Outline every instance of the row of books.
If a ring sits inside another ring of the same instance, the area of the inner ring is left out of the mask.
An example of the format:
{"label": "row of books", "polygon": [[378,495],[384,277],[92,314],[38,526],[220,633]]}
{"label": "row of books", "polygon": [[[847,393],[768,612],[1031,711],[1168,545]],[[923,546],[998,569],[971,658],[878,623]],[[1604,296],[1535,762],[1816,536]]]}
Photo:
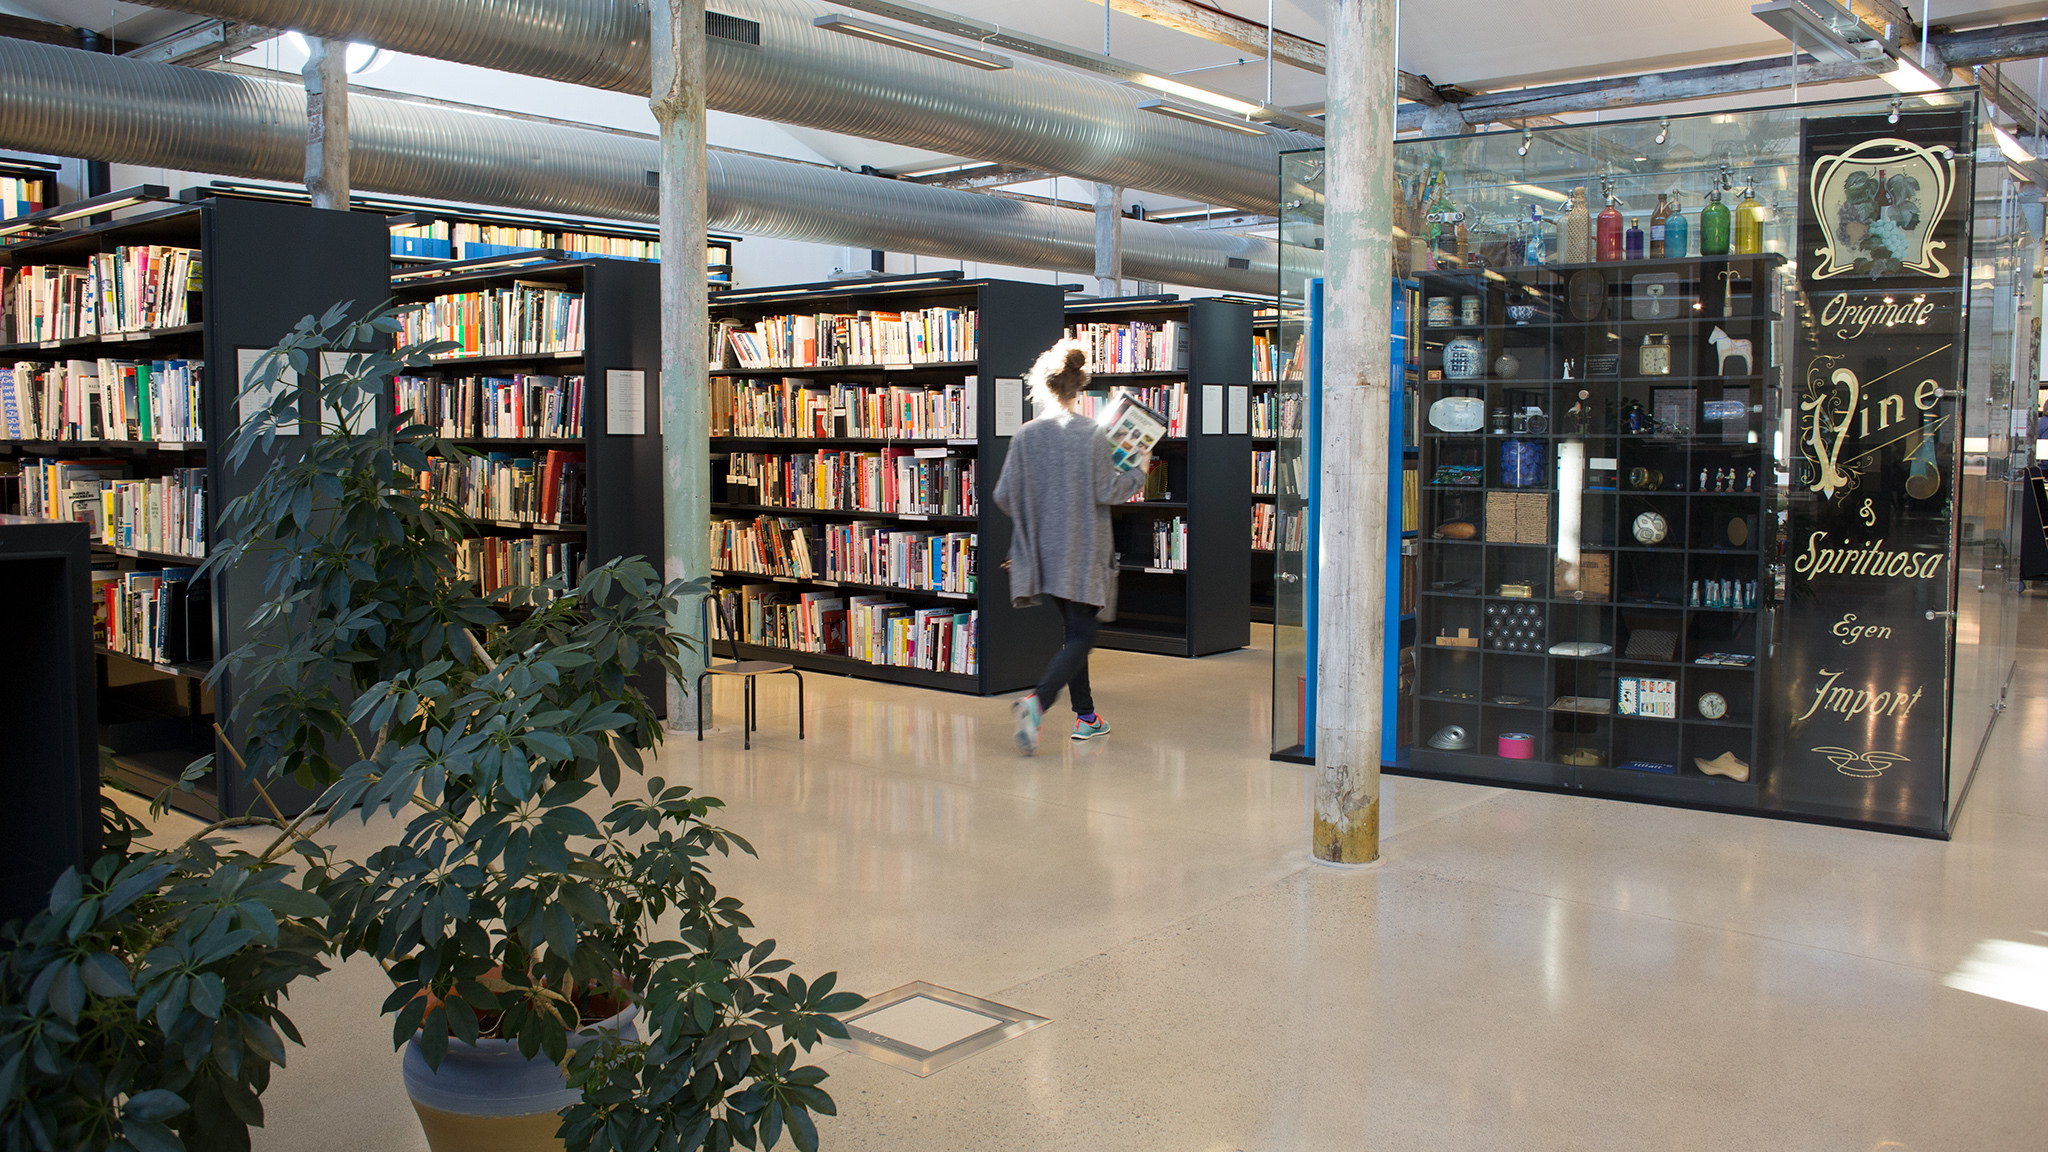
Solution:
{"label": "row of books", "polygon": [[49,364],[21,361],[0,370],[0,431],[8,440],[184,442],[204,440],[200,392],[204,362],[196,360],[127,361],[104,358],[97,360],[67,360]]}
{"label": "row of books", "polygon": [[1254,504],[1251,509],[1251,545],[1254,550],[1273,552],[1277,546],[1289,551],[1301,551],[1305,546],[1305,531],[1306,519],[1304,510],[1281,510],[1272,505]]}
{"label": "row of books", "polygon": [[96,568],[91,575],[94,582],[94,629],[99,645],[156,664],[204,662],[213,659],[209,580],[200,579],[196,568],[178,567],[143,571]]}
{"label": "row of books", "polygon": [[399,376],[394,379],[394,405],[399,426],[422,423],[444,437],[495,438],[581,438],[584,432],[585,380],[584,376],[521,375],[502,377],[468,377],[452,378]]}
{"label": "row of books", "polygon": [[713,435],[799,438],[972,439],[977,436],[977,387],[974,381],[934,388],[848,384],[825,385],[792,377],[775,381],[720,378],[711,380],[711,426]]}
{"label": "row of books", "polygon": [[782,507],[934,515],[977,515],[975,460],[935,448],[887,448],[876,451],[824,451],[788,454],[735,452],[730,455],[726,476],[730,502]]}
{"label": "row of books", "polygon": [[36,179],[0,175],[0,220],[10,220],[30,215],[46,207],[42,200],[46,181]]}
{"label": "row of books", "polygon": [[1068,338],[1081,342],[1089,351],[1089,371],[1100,374],[1188,370],[1190,354],[1190,327],[1184,321],[1147,322],[1136,321],[1125,323],[1087,323],[1071,325]]}
{"label": "row of books", "polygon": [[1149,567],[1179,570],[1187,568],[1188,547],[1188,527],[1185,518],[1177,517],[1156,519],[1151,524],[1151,539],[1153,559]]}
{"label": "row of books", "polygon": [[1253,380],[1257,382],[1273,382],[1300,378],[1305,337],[1297,336],[1291,346],[1283,345],[1274,332],[1256,330],[1253,335]]}
{"label": "row of books", "polygon": [[78,521],[88,525],[90,539],[102,541],[106,518],[101,494],[105,483],[130,478],[129,464],[113,460],[76,460],[38,459],[20,463],[20,507],[24,514],[52,520]]}
{"label": "row of books", "polygon": [[585,522],[586,463],[583,452],[552,449],[527,455],[497,452],[472,455],[461,461],[446,457],[434,458],[420,478],[422,490],[438,493],[471,519],[553,524],[580,524]]}
{"label": "row of books", "polygon": [[720,358],[728,348],[734,357],[723,366],[747,369],[941,363],[977,360],[976,313],[973,309],[932,308],[899,312],[865,311],[849,314],[788,314],[766,317],[749,326],[736,319],[722,319],[714,325],[713,350]]}
{"label": "row of books", "polygon": [[713,565],[726,571],[798,579],[826,579],[912,590],[973,595],[976,590],[976,535],[972,532],[945,533],[902,529],[866,521],[827,525],[795,518],[763,516],[752,520],[725,519],[712,522],[709,542]]}
{"label": "row of books", "polygon": [[1292,496],[1301,494],[1304,489],[1301,482],[1305,469],[1305,459],[1298,453],[1283,460],[1277,450],[1254,450],[1252,454],[1253,494],[1270,496],[1285,495]]}
{"label": "row of books", "polygon": [[654,240],[461,221],[437,220],[422,224],[392,226],[392,254],[462,259],[497,255],[510,250],[561,249],[575,256],[601,256],[649,260],[659,260],[659,242]]}
{"label": "row of books", "polygon": [[137,245],[94,254],[86,266],[35,265],[7,271],[0,278],[0,310],[4,310],[0,343],[29,343],[180,326],[190,323],[192,296],[199,291],[200,262],[197,250],[159,245]]}
{"label": "row of books", "polygon": [[948,608],[915,608],[875,594],[847,596],[818,591],[797,593],[770,585],[746,585],[739,588],[722,588],[716,594],[742,642],[799,652],[843,655],[873,664],[908,667],[970,675],[978,672],[977,610]]}
{"label": "row of books", "polygon": [[1420,522],[1422,489],[1419,466],[1410,463],[1404,467],[1402,486],[1402,510],[1401,531],[1418,531]]}
{"label": "row of books", "polygon": [[207,512],[205,468],[181,468],[159,477],[108,480],[101,482],[101,524],[99,538],[109,545],[197,558],[205,556]]}
{"label": "row of books", "polygon": [[[465,538],[458,543],[456,559],[456,578],[471,582],[485,595],[510,587],[538,585],[558,575],[563,576],[572,587],[585,572],[586,544],[580,535],[541,532],[528,537],[512,538],[486,536]],[[551,600],[557,594],[550,589],[538,597]]]}
{"label": "row of books", "polygon": [[1257,438],[1299,437],[1302,433],[1302,397],[1295,393],[1268,392],[1251,396],[1250,411],[1251,436]]}
{"label": "row of books", "polygon": [[1186,382],[1175,382],[1165,385],[1141,387],[1120,386],[1111,391],[1085,393],[1076,400],[1075,412],[1098,419],[1109,411],[1118,393],[1127,394],[1167,419],[1168,426],[1165,436],[1172,438],[1187,437],[1190,414]]}
{"label": "row of books", "polygon": [[552,354],[584,350],[583,295],[549,283],[514,283],[511,287],[442,295],[401,313],[399,339],[402,344],[452,340],[457,346],[450,356]]}

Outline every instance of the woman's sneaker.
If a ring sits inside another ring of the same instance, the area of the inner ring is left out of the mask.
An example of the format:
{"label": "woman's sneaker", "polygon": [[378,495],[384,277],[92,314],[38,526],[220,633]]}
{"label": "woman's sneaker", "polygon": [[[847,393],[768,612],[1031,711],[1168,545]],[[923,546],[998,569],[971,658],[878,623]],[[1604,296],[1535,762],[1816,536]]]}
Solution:
{"label": "woman's sneaker", "polygon": [[1071,737],[1075,741],[1084,741],[1107,734],[1111,731],[1109,724],[1098,715],[1095,720],[1091,722],[1077,717],[1074,730]]}
{"label": "woman's sneaker", "polygon": [[1028,756],[1034,753],[1039,743],[1039,734],[1042,717],[1042,709],[1034,692],[1013,703],[1012,708],[1016,741],[1023,754]]}

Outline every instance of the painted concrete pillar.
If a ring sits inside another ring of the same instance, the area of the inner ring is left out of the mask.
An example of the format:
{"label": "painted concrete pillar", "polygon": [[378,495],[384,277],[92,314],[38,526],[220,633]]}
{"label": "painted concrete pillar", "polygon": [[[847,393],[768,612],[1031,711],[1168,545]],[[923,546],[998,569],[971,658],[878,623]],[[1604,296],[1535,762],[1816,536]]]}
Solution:
{"label": "painted concrete pillar", "polygon": [[1123,296],[1121,230],[1123,189],[1109,184],[1097,183],[1095,187],[1094,221],[1095,225],[1095,276],[1098,281],[1098,295],[1102,297]]}
{"label": "painted concrete pillar", "polygon": [[350,198],[347,43],[339,40],[310,39],[310,55],[302,71],[307,97],[308,136],[305,159],[305,182],[313,207],[347,210]]}

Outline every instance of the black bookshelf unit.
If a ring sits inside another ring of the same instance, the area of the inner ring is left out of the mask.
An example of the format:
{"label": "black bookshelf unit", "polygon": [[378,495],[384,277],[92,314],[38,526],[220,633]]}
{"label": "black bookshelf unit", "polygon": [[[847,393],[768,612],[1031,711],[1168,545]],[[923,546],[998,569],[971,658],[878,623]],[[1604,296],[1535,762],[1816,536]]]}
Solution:
{"label": "black bookshelf unit", "polygon": [[0,224],[11,222],[58,206],[60,166],[56,162],[15,157],[0,156],[0,199]]}
{"label": "black bookshelf unit", "polygon": [[[1777,492],[1768,453],[1766,417],[1777,385],[1772,336],[1780,256],[1740,255],[1419,274],[1424,307],[1438,297],[1437,323],[1419,326],[1426,375],[1421,406],[1418,679],[1411,769],[1429,774],[1583,789],[1729,807],[1756,806],[1768,641]],[[1746,764],[1746,780],[1700,770],[1726,754]],[[1720,355],[1727,340],[1748,342],[1749,361]]]}
{"label": "black bookshelf unit", "polygon": [[[1186,434],[1163,439],[1154,454],[1165,466],[1167,499],[1145,499],[1113,508],[1113,528],[1120,560],[1117,618],[1100,628],[1100,647],[1190,657],[1239,649],[1250,643],[1249,589],[1252,580],[1251,493],[1252,307],[1215,298],[1182,301],[1169,297],[1077,301],[1066,308],[1067,325],[1185,323],[1189,340],[1186,368],[1096,375],[1091,389],[1102,394],[1121,386],[1150,388],[1186,386]],[[1158,565],[1151,536],[1157,522],[1184,520],[1187,539],[1183,568]],[[1230,417],[1234,398],[1245,419],[1235,427]]]}
{"label": "black bookshelf unit", "polygon": [[[857,521],[885,532],[973,533],[973,591],[915,589],[893,584],[727,570],[714,551],[715,579],[723,590],[759,586],[836,598],[882,596],[915,610],[974,612],[978,661],[973,674],[862,659],[835,651],[807,651],[745,642],[715,645],[720,654],[785,661],[803,669],[982,695],[1017,691],[1034,683],[1060,642],[1057,618],[1050,607],[1013,608],[1004,562],[1012,529],[992,498],[1010,438],[1002,420],[1023,415],[1022,379],[1036,357],[1060,337],[1062,290],[1055,285],[942,276],[746,290],[713,298],[710,318],[747,328],[770,317],[950,309],[974,312],[977,356],[970,360],[783,368],[740,368],[729,342],[721,339],[712,371],[714,389],[783,384],[821,396],[837,385],[904,389],[906,396],[927,397],[950,388],[971,401],[972,436],[934,437],[727,435],[758,426],[724,423],[714,398],[711,493],[712,523],[788,519],[820,540],[831,525],[847,530]],[[914,514],[834,508],[805,508],[763,501],[759,488],[733,483],[736,455],[920,450],[974,463],[974,514]],[[846,431],[854,425],[840,424],[826,431]]]}
{"label": "black bookshelf unit", "polygon": [[[95,359],[204,361],[198,382],[203,438],[153,441],[0,440],[0,455],[17,463],[44,459],[110,461],[124,466],[132,478],[162,477],[177,469],[201,469],[205,478],[206,538],[211,539],[222,508],[252,488],[264,470],[260,454],[238,470],[227,465],[223,447],[238,418],[238,354],[267,350],[302,318],[347,300],[366,310],[388,296],[387,232],[377,217],[251,201],[204,200],[107,223],[23,240],[0,253],[10,268],[87,265],[94,255],[126,246],[161,245],[198,251],[202,287],[188,295],[187,314],[146,330],[0,346],[0,367]],[[152,797],[176,778],[193,759],[217,750],[211,724],[226,720],[236,687],[231,676],[222,677],[216,690],[202,684],[215,656],[244,642],[244,623],[264,596],[260,574],[226,573],[193,590],[192,632],[211,627],[200,657],[161,663],[98,648],[98,738],[102,760],[113,776]],[[264,810],[263,800],[235,771],[216,768],[193,793],[172,793],[172,803],[206,820]],[[98,566],[136,572],[196,567],[202,558],[100,542],[92,546]],[[268,788],[280,805],[304,805],[310,798],[287,781]],[[291,438],[279,438],[271,458],[291,450]]]}

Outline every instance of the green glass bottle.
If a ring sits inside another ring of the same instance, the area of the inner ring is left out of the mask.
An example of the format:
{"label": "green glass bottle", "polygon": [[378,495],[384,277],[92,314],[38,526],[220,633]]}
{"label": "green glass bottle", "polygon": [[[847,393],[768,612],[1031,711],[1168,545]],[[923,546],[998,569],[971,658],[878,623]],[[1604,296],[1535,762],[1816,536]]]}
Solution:
{"label": "green glass bottle", "polygon": [[1699,251],[1702,256],[1726,255],[1730,252],[1731,234],[1731,224],[1730,211],[1722,201],[1720,190],[1716,189],[1709,192],[1707,202],[1701,211]]}

